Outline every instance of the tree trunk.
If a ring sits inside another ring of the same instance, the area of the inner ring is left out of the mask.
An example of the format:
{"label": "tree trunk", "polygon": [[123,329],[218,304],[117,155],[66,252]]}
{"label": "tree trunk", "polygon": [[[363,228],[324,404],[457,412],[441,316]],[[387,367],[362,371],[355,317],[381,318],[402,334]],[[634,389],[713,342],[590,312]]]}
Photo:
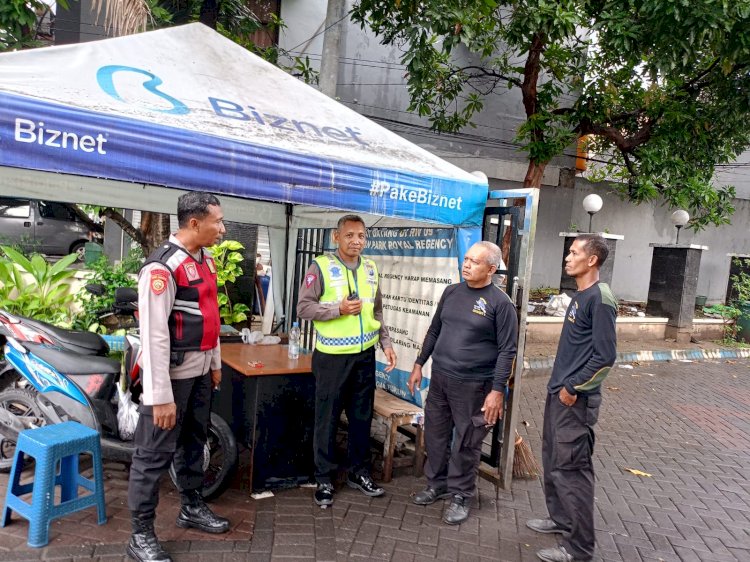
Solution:
{"label": "tree trunk", "polygon": [[542,163],[533,161],[530,160],[524,180],[524,188],[541,188],[543,175],[546,168],[547,162]]}
{"label": "tree trunk", "polygon": [[[539,163],[530,160],[528,166],[526,175],[524,179],[524,188],[541,188],[543,175],[546,168],[547,162]],[[508,264],[509,260],[511,237],[511,229],[506,229],[503,235],[501,246],[503,261]],[[512,199],[512,206],[525,206],[525,198]]]}
{"label": "tree trunk", "polygon": [[149,256],[154,249],[168,238],[170,234],[170,216],[164,213],[142,212],[140,230],[145,240],[145,244],[141,244],[144,252],[144,256]]}
{"label": "tree trunk", "polygon": [[217,29],[218,13],[218,5],[216,0],[204,0],[201,5],[199,17],[200,22],[215,30]]}

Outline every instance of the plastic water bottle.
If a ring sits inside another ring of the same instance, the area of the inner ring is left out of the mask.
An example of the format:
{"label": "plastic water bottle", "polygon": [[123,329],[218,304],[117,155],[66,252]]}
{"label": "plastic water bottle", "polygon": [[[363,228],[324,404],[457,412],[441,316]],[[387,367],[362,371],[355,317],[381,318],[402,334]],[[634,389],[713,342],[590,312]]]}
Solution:
{"label": "plastic water bottle", "polygon": [[289,332],[288,351],[288,355],[289,359],[296,359],[299,357],[300,347],[300,334],[301,334],[298,322],[294,322],[292,327]]}

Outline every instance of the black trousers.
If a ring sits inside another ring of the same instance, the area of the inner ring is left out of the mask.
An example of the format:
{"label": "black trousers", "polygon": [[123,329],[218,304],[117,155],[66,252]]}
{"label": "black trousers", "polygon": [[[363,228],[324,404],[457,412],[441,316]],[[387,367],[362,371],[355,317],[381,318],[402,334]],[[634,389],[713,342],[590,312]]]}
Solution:
{"label": "black trousers", "polygon": [[374,347],[359,353],[338,355],[325,353],[315,350],[312,359],[312,370],[316,381],[315,400],[314,459],[316,470],[316,480],[320,483],[330,483],[338,467],[335,457],[337,425],[342,412],[346,412],[348,423],[348,460],[350,473],[357,475],[369,472],[371,462],[369,445],[370,431],[373,409],[375,385],[375,351]]}
{"label": "black trousers", "polygon": [[134,513],[153,513],[158,505],[159,481],[174,459],[180,492],[201,490],[204,475],[203,466],[203,452],[207,439],[207,432],[210,415],[211,385],[210,373],[201,376],[189,379],[171,380],[177,419],[175,427],[170,430],[163,430],[153,425],[152,406],[141,406],[139,419],[134,438],[135,448],[130,471],[128,493],[128,507]]}
{"label": "black trousers", "polygon": [[565,406],[559,400],[559,393],[547,395],[544,417],[543,440],[543,459],[545,498],[550,518],[566,530],[561,543],[575,559],[590,560],[593,556],[595,545],[594,514],[594,473],[592,459],[595,437],[593,427],[598,419],[601,395],[588,396],[580,394],[572,407]]}
{"label": "black trousers", "polygon": [[488,432],[481,409],[487,396],[492,388],[492,380],[478,381],[463,381],[446,376],[433,370],[425,406],[425,445],[427,457],[424,470],[429,487],[447,487],[448,491],[468,498],[474,496],[476,489],[476,478],[481,455],[482,442]]}

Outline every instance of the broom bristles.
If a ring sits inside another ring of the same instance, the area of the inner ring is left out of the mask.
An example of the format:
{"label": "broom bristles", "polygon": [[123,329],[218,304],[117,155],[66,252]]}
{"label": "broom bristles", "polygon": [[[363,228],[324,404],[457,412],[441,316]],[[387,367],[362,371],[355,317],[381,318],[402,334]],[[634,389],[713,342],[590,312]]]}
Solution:
{"label": "broom bristles", "polygon": [[514,457],[512,474],[514,478],[525,479],[530,479],[537,478],[541,471],[537,461],[529,445],[520,435],[516,430],[516,436],[514,448]]}

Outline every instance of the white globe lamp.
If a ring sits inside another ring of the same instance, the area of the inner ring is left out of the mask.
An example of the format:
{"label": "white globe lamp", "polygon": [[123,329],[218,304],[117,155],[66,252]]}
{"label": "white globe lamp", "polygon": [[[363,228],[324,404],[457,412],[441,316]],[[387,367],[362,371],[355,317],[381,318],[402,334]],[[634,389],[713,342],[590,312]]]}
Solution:
{"label": "white globe lamp", "polygon": [[688,212],[682,209],[678,209],[671,214],[670,219],[672,223],[677,229],[676,244],[679,244],[679,238],[680,230],[689,222],[690,216]]}
{"label": "white globe lamp", "polygon": [[592,221],[593,215],[600,211],[603,205],[603,200],[599,195],[595,194],[588,194],[583,200],[583,207],[585,211],[589,214],[589,223],[588,232],[590,233],[592,230]]}

